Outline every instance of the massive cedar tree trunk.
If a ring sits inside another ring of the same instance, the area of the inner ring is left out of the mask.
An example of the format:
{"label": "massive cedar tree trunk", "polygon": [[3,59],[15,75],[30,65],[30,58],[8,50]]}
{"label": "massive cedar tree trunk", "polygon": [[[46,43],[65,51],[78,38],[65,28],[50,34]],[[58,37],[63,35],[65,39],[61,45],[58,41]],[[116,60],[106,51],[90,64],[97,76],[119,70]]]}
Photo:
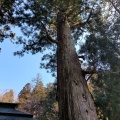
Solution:
{"label": "massive cedar tree trunk", "polygon": [[60,120],[98,120],[97,116],[96,111],[93,100],[90,93],[89,92],[86,82],[81,73],[81,69],[77,54],[75,48],[74,43],[72,39],[71,32],[70,28],[67,22],[67,20],[61,13],[61,15],[59,14],[57,18],[57,36],[59,41],[58,50],[58,61],[57,59],[58,65],[58,88],[58,100],[60,116]]}

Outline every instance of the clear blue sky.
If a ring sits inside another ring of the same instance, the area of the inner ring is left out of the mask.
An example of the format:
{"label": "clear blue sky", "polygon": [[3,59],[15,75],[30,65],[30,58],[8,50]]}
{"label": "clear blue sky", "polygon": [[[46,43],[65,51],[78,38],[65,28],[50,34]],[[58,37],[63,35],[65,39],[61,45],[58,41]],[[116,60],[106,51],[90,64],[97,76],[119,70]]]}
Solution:
{"label": "clear blue sky", "polygon": [[[19,47],[20,46],[15,45],[8,39],[7,39],[2,43],[0,43],[0,48],[2,48],[2,50],[0,54],[0,92],[5,90],[8,89],[13,89],[15,92],[15,96],[17,95],[24,86],[26,83],[31,82],[32,79],[36,77],[37,73],[40,73],[42,80],[44,84],[45,85],[50,82],[53,82],[54,80],[54,79],[49,72],[48,74],[45,69],[40,69],[41,53],[34,55],[30,54],[26,54],[24,57],[14,56],[13,57],[13,52],[17,51]],[[14,30],[17,31],[18,35],[21,34],[19,30],[17,29]]]}

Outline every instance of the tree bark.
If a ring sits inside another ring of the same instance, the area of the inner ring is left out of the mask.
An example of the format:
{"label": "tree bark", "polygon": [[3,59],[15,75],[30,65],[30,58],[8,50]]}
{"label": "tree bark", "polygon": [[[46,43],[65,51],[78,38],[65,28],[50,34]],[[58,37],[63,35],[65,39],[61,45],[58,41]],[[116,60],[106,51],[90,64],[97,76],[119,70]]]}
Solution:
{"label": "tree bark", "polygon": [[57,35],[59,43],[58,45],[57,54],[57,61],[58,67],[57,65],[57,70],[58,76],[57,74],[58,90],[58,95],[59,113],[60,111],[59,116],[60,120],[98,120],[96,111],[95,107],[94,102],[88,89],[87,84],[81,73],[81,69],[78,57],[76,52],[74,43],[72,39],[71,30],[66,18],[62,14],[58,14],[57,21]]}

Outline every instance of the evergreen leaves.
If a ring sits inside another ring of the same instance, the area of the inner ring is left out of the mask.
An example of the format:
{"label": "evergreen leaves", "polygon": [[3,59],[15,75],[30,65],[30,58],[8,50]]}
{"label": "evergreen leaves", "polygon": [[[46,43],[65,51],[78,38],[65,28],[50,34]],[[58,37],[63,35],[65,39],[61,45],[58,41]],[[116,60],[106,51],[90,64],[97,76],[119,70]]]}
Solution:
{"label": "evergreen leaves", "polygon": [[[90,28],[91,33],[88,35],[87,35],[85,44],[81,47],[80,53],[85,55],[86,60],[89,68],[94,69],[92,68],[96,69],[98,76],[99,77],[97,79],[96,80],[93,74],[90,84],[92,84],[92,89],[93,87],[92,93],[94,97],[99,119],[103,119],[101,120],[107,119],[107,118],[111,120],[114,119],[119,119],[119,112],[120,97],[118,96],[120,89],[119,91],[120,82],[119,80],[120,76],[120,57],[119,38],[119,29],[117,28],[120,24],[119,19],[118,17],[115,22],[111,21],[106,24],[101,21],[98,19],[95,20],[97,24],[93,27],[95,28]],[[94,29],[95,31],[92,30]]]}

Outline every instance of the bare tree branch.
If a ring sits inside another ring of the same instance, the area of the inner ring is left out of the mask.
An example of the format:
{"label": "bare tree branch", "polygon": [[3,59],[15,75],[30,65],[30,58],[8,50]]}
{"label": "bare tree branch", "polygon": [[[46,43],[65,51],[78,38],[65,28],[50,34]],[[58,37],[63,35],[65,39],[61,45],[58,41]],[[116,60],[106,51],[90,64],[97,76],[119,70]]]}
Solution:
{"label": "bare tree branch", "polygon": [[[120,73],[120,71],[114,71],[116,72],[111,71],[107,71],[103,73],[106,74],[119,75]],[[91,75],[87,78],[87,80],[85,81],[87,81],[91,78],[93,74],[98,73],[100,73],[95,71],[91,71],[87,73]]]}
{"label": "bare tree branch", "polygon": [[87,81],[91,78],[94,73],[93,73],[85,80]]}
{"label": "bare tree branch", "polygon": [[43,23],[41,21],[42,25],[42,26],[45,31],[47,35],[48,40],[51,42],[58,44],[59,42],[53,39],[49,34],[47,29]]}
{"label": "bare tree branch", "polygon": [[[76,9],[76,7],[73,8],[73,9],[69,11],[66,15],[67,17],[71,17],[69,16],[72,15]],[[84,10],[79,11],[77,14],[76,12],[76,16],[82,13]]]}
{"label": "bare tree branch", "polygon": [[91,10],[89,15],[86,21],[84,22],[82,22],[80,21],[70,26],[71,29],[78,28],[76,27],[83,26],[88,23],[92,15],[92,10]]}
{"label": "bare tree branch", "polygon": [[111,0],[109,0],[109,1],[113,6],[116,11],[120,14],[120,11]]}
{"label": "bare tree branch", "polygon": [[82,27],[82,26],[86,25],[89,21],[92,15],[92,13],[94,5],[93,6],[90,11],[89,15],[86,21],[84,22],[79,21],[76,23],[70,26],[71,29],[74,29],[80,26]]}
{"label": "bare tree branch", "polygon": [[117,74],[120,74],[120,71],[107,71],[104,73],[109,74],[115,74],[113,75]]}

